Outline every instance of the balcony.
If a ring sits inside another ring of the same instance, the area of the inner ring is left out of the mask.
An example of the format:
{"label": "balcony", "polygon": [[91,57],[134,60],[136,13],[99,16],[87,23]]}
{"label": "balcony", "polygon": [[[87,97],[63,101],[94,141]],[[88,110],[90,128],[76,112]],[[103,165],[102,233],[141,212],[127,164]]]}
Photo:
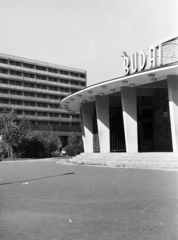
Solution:
{"label": "balcony", "polygon": [[26,115],[17,115],[17,119],[25,119],[23,118],[27,119],[32,120],[37,120],[37,116],[35,115],[36,116]]}
{"label": "balcony", "polygon": [[36,79],[36,83],[44,83],[45,85],[49,85],[49,84],[48,80]]}
{"label": "balcony", "polygon": [[72,118],[72,122],[81,122],[81,119],[79,118]]}
{"label": "balcony", "polygon": [[36,83],[36,78],[24,77],[23,78],[23,79],[25,82],[29,82]]}
{"label": "balcony", "polygon": [[58,103],[59,105],[60,101],[61,100],[53,99],[48,99],[48,102],[51,103]]}
{"label": "balcony", "polygon": [[60,78],[67,79],[68,80],[72,79],[70,80],[75,80],[81,82],[86,82],[86,78],[82,78],[69,75],[66,75],[60,74]]}
{"label": "balcony", "polygon": [[10,104],[0,103],[0,107],[5,109],[6,108],[11,108]]}
{"label": "balcony", "polygon": [[23,95],[19,95],[9,94],[8,97],[9,95],[9,99],[20,99],[24,100],[24,96]]}
{"label": "balcony", "polygon": [[59,89],[58,91],[54,91],[49,89],[49,94],[59,95],[60,93]]}
{"label": "balcony", "polygon": [[36,92],[41,93],[47,93],[48,94],[49,93],[48,89],[43,89],[35,88]]}
{"label": "balcony", "polygon": [[23,89],[25,91],[36,92],[36,88],[34,87],[35,88],[24,86]]}
{"label": "balcony", "polygon": [[59,95],[63,96],[67,96],[71,94],[70,92],[61,92],[60,90]]}

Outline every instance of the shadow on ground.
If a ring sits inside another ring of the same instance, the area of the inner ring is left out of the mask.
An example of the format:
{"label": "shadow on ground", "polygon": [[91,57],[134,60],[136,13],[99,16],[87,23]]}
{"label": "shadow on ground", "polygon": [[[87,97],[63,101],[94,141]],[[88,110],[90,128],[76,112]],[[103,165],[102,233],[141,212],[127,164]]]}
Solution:
{"label": "shadow on ground", "polygon": [[31,179],[27,179],[19,181],[9,182],[4,183],[0,183],[0,187],[2,185],[7,185],[19,183],[27,182],[40,180],[50,178],[58,177],[67,175],[76,174],[74,172],[70,172],[68,173],[60,174],[56,175],[48,176],[37,178]]}

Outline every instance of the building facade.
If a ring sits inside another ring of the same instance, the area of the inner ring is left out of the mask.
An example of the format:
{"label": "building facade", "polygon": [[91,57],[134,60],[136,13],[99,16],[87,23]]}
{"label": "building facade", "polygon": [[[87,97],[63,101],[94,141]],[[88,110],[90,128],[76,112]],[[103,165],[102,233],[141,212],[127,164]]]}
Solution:
{"label": "building facade", "polygon": [[130,56],[124,56],[124,62],[123,71],[125,76],[113,79],[93,85],[69,96],[62,100],[61,105],[64,110],[81,111],[83,140],[85,152],[98,152],[102,153],[117,152],[135,153],[142,152],[178,152],[178,35],[175,35],[150,46],[148,53],[141,51]]}
{"label": "building facade", "polygon": [[86,85],[86,71],[78,69],[52,64],[4,54],[0,54],[0,112],[2,112],[6,109],[16,109],[17,116],[17,120],[24,118],[29,119],[35,128],[40,130],[40,126],[50,125],[53,130],[59,131],[59,135],[64,136],[70,135],[72,131],[74,131],[81,135],[80,113],[72,113],[62,109],[60,106],[60,101],[70,94],[82,90]]}

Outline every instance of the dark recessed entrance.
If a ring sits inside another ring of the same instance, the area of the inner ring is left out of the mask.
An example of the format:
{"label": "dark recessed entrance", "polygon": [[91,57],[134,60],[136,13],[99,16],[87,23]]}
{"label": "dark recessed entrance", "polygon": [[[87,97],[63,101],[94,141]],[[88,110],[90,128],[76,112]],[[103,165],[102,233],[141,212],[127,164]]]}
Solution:
{"label": "dark recessed entrance", "polygon": [[137,114],[138,118],[138,148],[139,152],[149,152],[154,150],[153,137],[153,111],[151,107],[138,106]]}
{"label": "dark recessed entrance", "polygon": [[126,150],[125,142],[124,127],[123,122],[122,107],[110,107],[110,151],[113,152],[125,152]]}

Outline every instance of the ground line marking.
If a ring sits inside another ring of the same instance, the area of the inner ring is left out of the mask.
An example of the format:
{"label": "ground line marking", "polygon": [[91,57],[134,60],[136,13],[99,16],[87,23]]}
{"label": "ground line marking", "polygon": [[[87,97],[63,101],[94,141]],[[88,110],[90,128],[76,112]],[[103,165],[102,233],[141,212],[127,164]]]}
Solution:
{"label": "ground line marking", "polygon": [[153,205],[155,203],[153,203],[151,204],[141,211],[139,212],[142,213],[143,212]]}

